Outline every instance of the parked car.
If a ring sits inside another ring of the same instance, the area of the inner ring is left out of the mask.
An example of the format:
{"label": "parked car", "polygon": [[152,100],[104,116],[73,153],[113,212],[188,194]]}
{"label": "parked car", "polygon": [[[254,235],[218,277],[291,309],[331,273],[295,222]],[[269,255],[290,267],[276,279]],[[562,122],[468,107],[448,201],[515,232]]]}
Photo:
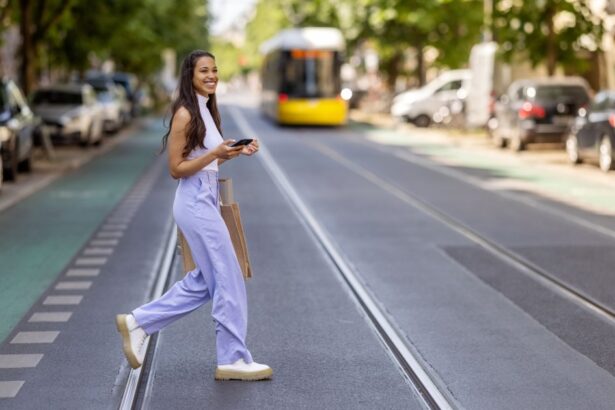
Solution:
{"label": "parked car", "polygon": [[130,122],[132,118],[132,114],[131,112],[132,108],[131,103],[128,99],[126,92],[124,88],[120,86],[116,86],[114,92],[119,102],[120,106],[120,114],[122,122],[122,126],[126,125]]}
{"label": "parked car", "polygon": [[23,95],[15,83],[9,79],[3,78],[0,82],[0,152],[2,159],[2,173],[5,180],[15,180],[19,171],[29,172],[31,168],[34,135],[41,120],[35,116]]}
{"label": "parked car", "polygon": [[420,127],[428,127],[432,122],[435,113],[437,116],[443,106],[450,105],[452,100],[465,98],[467,94],[467,89],[471,76],[470,70],[451,70],[443,73],[432,81],[420,89],[410,90],[397,95],[393,100],[391,108],[391,114],[395,117],[411,122]]}
{"label": "parked car", "polygon": [[522,151],[529,143],[546,142],[563,142],[580,108],[587,107],[590,100],[590,89],[586,81],[577,77],[564,77],[560,78],[530,79],[516,81],[511,84],[506,92],[495,102],[495,121],[491,121],[491,133],[493,141],[497,146],[504,147],[508,144],[513,151]]}
{"label": "parked car", "polygon": [[113,133],[118,131],[124,123],[122,108],[122,102],[117,90],[119,86],[115,85],[112,81],[102,78],[98,79],[88,79],[86,82],[94,88],[98,102],[102,105],[103,119],[103,130],[106,132]]}
{"label": "parked car", "polygon": [[102,107],[98,102],[93,88],[87,84],[67,84],[47,87],[37,90],[32,97],[32,105],[35,113],[42,117],[44,125],[50,134],[52,140],[66,142],[77,141],[83,146],[94,144],[99,145],[102,141],[103,115]]}
{"label": "parked car", "polygon": [[566,150],[571,163],[576,164],[586,160],[592,162],[597,162],[601,170],[607,172],[615,168],[615,163],[613,159],[613,148],[615,144],[615,91],[604,91],[597,94],[589,108],[580,110],[572,128],[566,139]]}

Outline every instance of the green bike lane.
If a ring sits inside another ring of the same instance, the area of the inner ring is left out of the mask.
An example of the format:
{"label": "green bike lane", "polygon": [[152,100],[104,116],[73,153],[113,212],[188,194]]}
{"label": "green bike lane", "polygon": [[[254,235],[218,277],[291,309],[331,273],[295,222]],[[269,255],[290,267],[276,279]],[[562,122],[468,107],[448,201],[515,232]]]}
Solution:
{"label": "green bike lane", "polygon": [[[473,181],[490,190],[526,192],[594,213],[605,215],[615,215],[615,177],[611,175],[602,175],[598,169],[578,169],[561,161],[557,156],[557,151],[548,152],[538,151],[518,155],[491,147],[485,139],[480,139],[475,136],[465,136],[446,137],[446,131],[413,129],[391,129],[378,127],[362,123],[352,123],[351,128],[358,130],[370,141],[388,147],[406,148],[413,154],[428,158],[433,161],[461,172],[469,183]],[[411,161],[411,156],[404,156],[403,149],[397,156]]]}
{"label": "green bike lane", "polygon": [[163,131],[160,121],[145,121],[127,140],[117,145],[107,153],[94,159],[80,168],[64,176],[0,214],[0,340],[4,340],[30,307],[50,285],[67,265],[108,214],[119,202],[157,156]]}

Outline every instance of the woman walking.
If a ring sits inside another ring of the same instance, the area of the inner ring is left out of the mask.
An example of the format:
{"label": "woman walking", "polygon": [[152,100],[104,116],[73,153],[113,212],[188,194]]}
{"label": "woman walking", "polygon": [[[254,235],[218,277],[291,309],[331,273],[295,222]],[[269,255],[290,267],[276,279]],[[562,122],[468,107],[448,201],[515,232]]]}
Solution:
{"label": "woman walking", "polygon": [[132,368],[141,367],[145,353],[143,343],[147,337],[211,300],[216,330],[217,368],[215,374],[216,380],[262,380],[272,377],[272,370],[268,366],[254,362],[245,342],[247,327],[247,302],[243,276],[226,226],[220,215],[218,199],[218,165],[239,155],[251,155],[258,151],[257,139],[247,146],[232,147],[233,140],[223,141],[215,92],[218,78],[214,55],[208,52],[197,50],[189,54],[182,63],[178,95],[172,106],[172,114],[169,130],[163,138],[163,151],[168,145],[168,163],[171,176],[179,181],[173,206],[173,217],[187,240],[197,267],[159,298],[133,310],[130,314],[118,315],[115,320],[123,341],[123,350]]}

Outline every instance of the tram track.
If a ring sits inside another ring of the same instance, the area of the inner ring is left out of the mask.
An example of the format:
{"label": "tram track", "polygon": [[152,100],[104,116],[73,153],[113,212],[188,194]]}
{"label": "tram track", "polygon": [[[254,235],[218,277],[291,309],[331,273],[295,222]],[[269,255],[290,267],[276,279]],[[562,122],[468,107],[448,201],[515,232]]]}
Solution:
{"label": "tram track", "polygon": [[[139,368],[130,370],[124,386],[121,400],[118,407],[119,410],[147,409],[151,394],[151,389],[157,361],[157,350],[156,350],[159,334],[148,337],[144,343],[144,347],[147,351],[143,365]],[[172,277],[177,245],[177,231],[172,220],[167,230],[167,238],[157,257],[159,262],[156,265],[158,269],[151,292],[150,291],[149,300],[159,297],[167,288]]]}
{"label": "tram track", "polygon": [[[443,410],[454,409],[459,407],[451,393],[445,388],[443,383],[431,371],[418,352],[411,346],[395,324],[388,317],[383,306],[371,293],[340,251],[335,243],[298,194],[264,144],[261,142],[260,158],[265,168],[276,185],[289,202],[293,210],[321,248],[340,280],[356,303],[366,316],[368,322],[379,338],[389,356],[399,369],[426,408]],[[248,135],[256,134],[239,111],[235,108],[230,108],[231,115],[243,134]]]}
{"label": "tram track", "polygon": [[423,212],[482,248],[492,255],[543,285],[551,291],[563,297],[576,305],[597,315],[615,327],[615,309],[605,305],[576,287],[565,282],[552,273],[544,269],[503,245],[481,234],[455,218],[393,183],[380,177],[371,171],[351,161],[332,149],[319,142],[310,141],[306,144],[341,165],[411,206]]}

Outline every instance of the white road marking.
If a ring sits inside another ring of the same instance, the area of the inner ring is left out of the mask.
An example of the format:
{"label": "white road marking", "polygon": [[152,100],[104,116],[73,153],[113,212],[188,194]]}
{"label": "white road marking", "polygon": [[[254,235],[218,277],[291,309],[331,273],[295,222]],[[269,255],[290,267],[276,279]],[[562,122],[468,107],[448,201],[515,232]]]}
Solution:
{"label": "white road marking", "polygon": [[115,246],[119,243],[119,239],[95,239],[91,241],[90,240],[90,245],[95,246]]}
{"label": "white road marking", "polygon": [[100,265],[104,265],[106,262],[108,258],[104,257],[86,257],[82,258],[78,258],[74,264],[77,266],[91,265],[95,266]]}
{"label": "white road marking", "polygon": [[0,381],[0,398],[14,398],[18,393],[21,388],[26,381]]}
{"label": "white road marking", "polygon": [[78,305],[83,298],[83,296],[77,295],[63,295],[61,296],[47,296],[45,300],[43,301],[43,305]]}
{"label": "white road marking", "polygon": [[120,238],[123,236],[123,232],[119,231],[102,231],[97,234],[97,237],[102,238]]}
{"label": "white road marking", "polygon": [[0,354],[0,368],[5,369],[30,368],[36,367],[42,358],[44,354]]}
{"label": "white road marking", "polygon": [[67,322],[70,318],[72,316],[72,312],[34,312],[28,321],[33,323],[44,322]]}
{"label": "white road marking", "polygon": [[105,224],[102,228],[102,230],[122,230],[126,229],[128,225],[126,224]]}
{"label": "white road marking", "polygon": [[105,248],[93,247],[91,248],[86,248],[83,253],[83,255],[88,256],[110,255],[113,253],[113,248]]}
{"label": "white road marking", "polygon": [[90,288],[92,284],[92,281],[60,281],[55,287],[56,290],[86,290]]}
{"label": "white road marking", "polygon": [[100,272],[100,269],[69,269],[66,274],[66,276],[71,277],[89,277],[98,276]]}
{"label": "white road marking", "polygon": [[46,343],[53,343],[59,334],[59,331],[22,331],[17,333],[10,343],[13,344],[23,344]]}

